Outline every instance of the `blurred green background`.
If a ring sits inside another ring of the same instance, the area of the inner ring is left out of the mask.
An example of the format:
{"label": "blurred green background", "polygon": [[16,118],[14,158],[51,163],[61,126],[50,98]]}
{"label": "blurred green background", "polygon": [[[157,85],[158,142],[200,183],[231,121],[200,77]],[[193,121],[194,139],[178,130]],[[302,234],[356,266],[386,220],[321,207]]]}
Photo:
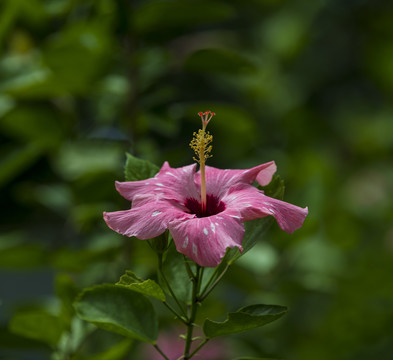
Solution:
{"label": "blurred green background", "polygon": [[[204,310],[213,320],[248,303],[274,303],[290,307],[289,314],[277,323],[223,340],[223,359],[241,355],[278,357],[290,360],[357,360],[393,358],[393,111],[393,2],[386,0],[247,0],[152,0],[0,0],[0,178],[2,215],[0,219],[0,358],[9,360],[62,359],[91,360],[142,359],[142,345],[91,328],[76,318],[70,303],[81,288],[99,283],[116,282],[125,269],[133,269],[140,277],[154,274],[155,257],[145,242],[123,238],[106,228],[101,212],[125,209],[130,205],[115,192],[114,180],[124,180],[125,151],[160,165],[167,159],[174,168],[191,163],[193,154],[188,144],[200,124],[197,111],[212,110],[218,114],[208,126],[214,136],[212,166],[223,168],[246,168],[274,159],[286,186],[285,200],[310,210],[304,226],[291,236],[281,231],[276,224],[264,238],[230,270]],[[160,306],[161,328],[164,332],[171,316]]]}

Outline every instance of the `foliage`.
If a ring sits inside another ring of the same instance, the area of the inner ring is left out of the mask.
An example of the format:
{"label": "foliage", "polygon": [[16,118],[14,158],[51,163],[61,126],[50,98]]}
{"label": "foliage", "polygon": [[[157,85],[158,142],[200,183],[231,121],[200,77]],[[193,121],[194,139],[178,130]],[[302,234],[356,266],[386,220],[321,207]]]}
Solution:
{"label": "foliage", "polygon": [[121,286],[134,291],[139,292],[147,296],[149,296],[161,301],[165,301],[165,294],[157,283],[150,279],[146,280],[139,279],[131,270],[127,270],[125,275],[121,276],[119,282],[115,284]]}
{"label": "foliage", "polygon": [[265,325],[281,317],[287,312],[287,308],[281,306],[269,305],[251,305],[242,308],[235,312],[228,314],[228,318],[223,322],[215,322],[208,319],[204,322],[203,328],[205,335],[209,338],[237,333]]}
{"label": "foliage", "polygon": [[[388,359],[393,351],[390,330],[393,319],[392,255],[393,131],[391,95],[393,90],[392,3],[385,1],[238,1],[177,1],[5,0],[0,3],[0,178],[2,205],[0,252],[1,305],[0,310],[0,357],[6,359],[136,359],[143,351],[137,341],[96,328],[78,318],[72,305],[81,289],[104,283],[115,284],[130,267],[143,279],[151,278],[167,292],[162,279],[154,277],[155,253],[143,241],[125,239],[110,232],[102,221],[102,212],[126,207],[126,203],[114,193],[114,180],[124,180],[125,153],[161,166],[166,159],[173,167],[191,163],[192,152],[187,145],[197,127],[195,113],[208,108],[218,114],[209,126],[214,136],[213,157],[208,164],[222,168],[243,168],[274,159],[286,184],[285,200],[310,208],[310,214],[303,229],[290,236],[278,232],[276,226],[251,242],[255,247],[236,261],[204,304],[199,323],[205,318],[215,319],[246,304],[282,304],[289,308],[288,314],[272,325],[231,336],[228,344],[219,338],[209,341],[227,348],[239,359],[284,358],[290,360],[335,359],[339,360]],[[162,330],[166,330],[172,317],[156,299],[146,299],[155,306]],[[137,297],[145,295],[111,284],[115,292]],[[189,283],[189,278],[176,278],[175,273],[168,275],[168,282]],[[187,300],[187,290],[178,296]],[[171,246],[163,262],[171,257]]]}
{"label": "foliage", "polygon": [[89,321],[95,325],[108,331],[146,342],[155,343],[158,333],[158,320],[150,301],[140,294],[122,286],[108,285],[98,285],[84,290],[78,297],[75,302],[75,308],[78,316],[87,321]]}

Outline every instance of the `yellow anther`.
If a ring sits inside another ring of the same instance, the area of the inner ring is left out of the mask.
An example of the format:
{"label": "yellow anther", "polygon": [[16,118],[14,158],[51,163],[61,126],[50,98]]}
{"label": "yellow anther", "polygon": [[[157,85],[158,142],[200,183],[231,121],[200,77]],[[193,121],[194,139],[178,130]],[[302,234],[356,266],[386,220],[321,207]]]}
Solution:
{"label": "yellow anther", "polygon": [[211,152],[212,148],[211,141],[212,143],[213,137],[208,131],[207,133],[204,129],[199,129],[198,133],[194,132],[193,134],[194,138],[192,140],[189,145],[194,151],[196,155],[193,159],[199,163],[203,162],[207,159],[213,156],[209,154]]}

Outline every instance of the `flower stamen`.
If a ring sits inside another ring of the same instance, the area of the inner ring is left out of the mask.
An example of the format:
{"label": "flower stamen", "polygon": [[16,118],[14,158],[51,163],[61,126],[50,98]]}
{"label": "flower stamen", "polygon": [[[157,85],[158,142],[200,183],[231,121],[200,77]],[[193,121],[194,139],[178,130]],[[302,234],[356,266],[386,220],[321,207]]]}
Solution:
{"label": "flower stamen", "polygon": [[197,156],[192,158],[200,164],[201,180],[201,204],[202,212],[205,212],[207,200],[206,199],[206,190],[205,167],[205,163],[208,158],[213,157],[210,154],[212,147],[211,143],[214,137],[208,132],[206,132],[206,127],[215,113],[209,111],[204,112],[200,112],[197,114],[201,117],[202,123],[202,129],[199,129],[198,133],[194,132],[193,135],[194,137],[190,143],[190,146],[194,151]]}

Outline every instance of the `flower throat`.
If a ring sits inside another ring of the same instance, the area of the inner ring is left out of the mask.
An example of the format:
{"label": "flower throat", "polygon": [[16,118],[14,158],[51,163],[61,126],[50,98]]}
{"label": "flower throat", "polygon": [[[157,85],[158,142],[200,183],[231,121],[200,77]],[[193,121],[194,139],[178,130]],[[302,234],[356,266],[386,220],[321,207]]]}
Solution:
{"label": "flower throat", "polygon": [[211,157],[210,153],[212,149],[211,143],[213,139],[213,137],[210,133],[206,131],[206,128],[211,119],[214,115],[216,114],[210,111],[203,112],[199,112],[198,114],[201,118],[202,122],[202,129],[199,129],[198,133],[194,132],[192,141],[190,142],[190,146],[194,151],[197,156],[192,158],[200,164],[201,182],[201,209],[202,213],[206,213],[207,202],[206,187],[205,164],[207,159]]}

